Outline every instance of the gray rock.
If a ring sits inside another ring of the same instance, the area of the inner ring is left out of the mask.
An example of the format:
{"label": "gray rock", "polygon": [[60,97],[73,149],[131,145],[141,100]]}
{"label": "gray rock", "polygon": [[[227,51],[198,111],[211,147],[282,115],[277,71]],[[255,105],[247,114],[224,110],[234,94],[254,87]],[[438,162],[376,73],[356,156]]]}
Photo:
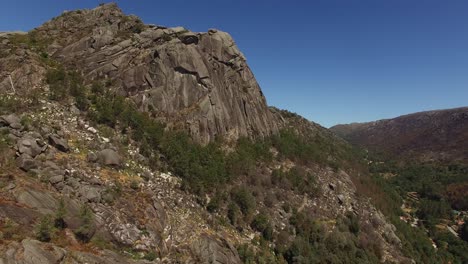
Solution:
{"label": "gray rock", "polygon": [[78,115],[82,112],[74,105],[73,104],[70,108],[70,112],[75,115]]}
{"label": "gray rock", "polygon": [[63,249],[51,244],[39,242],[40,241],[29,239],[24,239],[20,244],[15,242],[9,245],[8,249],[4,255],[0,257],[0,263],[11,264],[57,264],[62,263],[67,251]]}
{"label": "gray rock", "polygon": [[93,163],[97,161],[98,161],[98,157],[95,153],[91,152],[90,151],[87,155],[87,159],[89,162],[93,162]]}
{"label": "gray rock", "polygon": [[15,128],[11,125],[17,126],[19,124],[20,128],[21,126],[21,121],[20,119],[17,115],[13,114],[9,114],[11,115],[6,115],[0,116],[0,124],[1,124]]}
{"label": "gray rock", "polygon": [[101,195],[99,189],[94,187],[88,186],[82,186],[80,190],[80,193],[82,197],[86,200],[90,202],[99,203],[101,200]]}
{"label": "gray rock", "polygon": [[69,150],[69,146],[67,141],[56,134],[52,134],[48,136],[50,144],[57,148],[59,150],[64,152],[68,152]]}
{"label": "gray rock", "polygon": [[78,179],[71,177],[69,179],[68,177],[66,184],[76,190],[77,189],[81,186],[81,185]]}
{"label": "gray rock", "polygon": [[220,263],[229,264],[238,263],[242,263],[238,255],[237,251],[229,242],[224,239],[217,240],[213,238],[206,235],[203,235],[199,240],[195,241],[192,245],[192,249],[195,254],[201,261],[201,263],[217,264]]}
{"label": "gray rock", "polygon": [[22,241],[22,245],[24,249],[23,257],[24,259],[24,263],[39,264],[60,263],[65,256],[66,251],[63,249],[50,244],[46,247],[41,242],[34,240],[26,239]]}
{"label": "gray rock", "polygon": [[115,150],[109,149],[105,149],[101,151],[100,151],[98,155],[98,159],[101,164],[109,166],[120,166],[121,164],[121,159],[119,155]]}
{"label": "gray rock", "polygon": [[54,184],[62,183],[64,180],[64,176],[62,175],[55,175],[57,176],[53,176],[49,178],[49,181],[50,183],[56,185]]}
{"label": "gray rock", "polygon": [[344,204],[345,203],[345,199],[344,195],[340,195],[342,194],[338,195],[337,196],[337,197],[339,204]]}
{"label": "gray rock", "polygon": [[17,166],[23,170],[26,171],[30,171],[30,170],[38,168],[38,162],[33,159],[30,155],[26,154],[22,154],[21,156],[16,159]]}
{"label": "gray rock", "polygon": [[42,153],[43,149],[37,144],[36,139],[28,135],[27,135],[22,138],[18,140],[17,144],[18,152],[21,154],[26,154],[34,158],[38,155]]}
{"label": "gray rock", "polygon": [[14,192],[15,197],[18,202],[23,204],[38,211],[43,214],[53,214],[57,207],[58,203],[56,199],[52,195],[47,192],[31,189],[20,188]]}

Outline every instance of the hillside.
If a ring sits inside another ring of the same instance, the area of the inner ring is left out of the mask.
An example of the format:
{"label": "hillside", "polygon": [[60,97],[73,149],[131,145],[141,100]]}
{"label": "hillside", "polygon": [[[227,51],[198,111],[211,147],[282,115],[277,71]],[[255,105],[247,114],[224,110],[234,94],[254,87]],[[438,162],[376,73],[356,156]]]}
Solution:
{"label": "hillside", "polygon": [[422,229],[411,227],[399,219],[401,199],[372,177],[361,152],[330,131],[293,113],[269,107],[244,57],[227,33],[212,29],[205,33],[196,33],[185,29],[143,24],[138,17],[125,15],[115,4],[104,4],[90,10],[68,11],[29,32],[0,34],[0,249],[0,263],[306,263],[424,263],[459,262],[467,250],[453,251],[451,244],[436,251]]}
{"label": "hillside", "polygon": [[389,155],[390,158],[402,160],[434,161],[451,162],[468,162],[468,114],[468,107],[424,112],[406,115],[391,119],[388,119],[365,123],[354,123],[346,125],[339,125],[329,128],[334,132],[350,142],[364,148],[368,149],[374,153]]}

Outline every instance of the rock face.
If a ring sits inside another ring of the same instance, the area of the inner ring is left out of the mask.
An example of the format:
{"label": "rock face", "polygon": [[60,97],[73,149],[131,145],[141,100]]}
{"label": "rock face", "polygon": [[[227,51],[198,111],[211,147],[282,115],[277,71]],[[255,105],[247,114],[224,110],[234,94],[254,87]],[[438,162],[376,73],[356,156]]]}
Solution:
{"label": "rock face", "polygon": [[[53,57],[72,68],[83,72],[87,80],[107,80],[116,91],[133,99],[141,109],[152,113],[174,127],[186,129],[199,142],[206,143],[221,135],[235,139],[242,136],[259,137],[270,135],[278,130],[277,122],[267,107],[266,101],[244,57],[229,34],[224,32],[212,29],[205,33],[190,32],[182,27],[170,28],[143,25],[139,19],[133,16],[125,16],[115,4],[106,4],[95,9],[67,13],[46,23],[37,30],[37,34],[55,40],[49,51]],[[5,82],[4,90],[9,89],[9,82]]]}
{"label": "rock face", "polygon": [[393,158],[404,160],[437,161],[452,161],[468,162],[468,143],[466,139],[468,138],[468,107],[460,108],[416,113],[398,117],[393,119],[389,119],[366,123],[356,123],[345,125],[338,125],[331,128],[332,131],[346,139],[352,143],[367,148],[371,151],[389,154]]}

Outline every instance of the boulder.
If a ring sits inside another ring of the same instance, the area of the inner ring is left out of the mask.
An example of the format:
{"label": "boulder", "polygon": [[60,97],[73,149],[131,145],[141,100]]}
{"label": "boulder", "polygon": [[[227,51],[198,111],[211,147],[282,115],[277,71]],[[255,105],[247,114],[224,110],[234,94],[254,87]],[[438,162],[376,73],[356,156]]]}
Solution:
{"label": "boulder", "polygon": [[21,169],[25,171],[29,171],[33,169],[37,169],[38,167],[38,162],[33,159],[30,155],[26,154],[22,154],[21,156],[16,159],[17,166]]}
{"label": "boulder", "polygon": [[52,134],[48,136],[49,140],[49,143],[59,150],[64,152],[68,152],[69,150],[69,146],[67,141],[61,137],[56,134]]}
{"label": "boulder", "polygon": [[62,175],[57,175],[53,176],[49,178],[49,182],[52,184],[56,184],[60,183],[64,181],[64,176]]}
{"label": "boulder", "polygon": [[14,114],[9,114],[11,115],[6,115],[0,116],[0,124],[4,125],[5,126],[9,126],[12,128],[17,129],[21,128],[21,121],[19,117]]}
{"label": "boulder", "polygon": [[121,159],[119,155],[115,150],[109,149],[105,149],[101,151],[100,151],[98,155],[98,159],[101,164],[109,166],[120,166],[121,164]]}
{"label": "boulder", "polygon": [[91,202],[98,203],[101,201],[101,195],[99,189],[94,187],[88,186],[82,186],[80,190],[80,193],[83,198],[87,201]]}
{"label": "boulder", "polygon": [[18,151],[21,154],[26,154],[34,158],[38,155],[42,153],[43,149],[37,143],[36,139],[30,136],[31,135],[26,135],[17,141],[17,145]]}
{"label": "boulder", "polygon": [[87,154],[87,158],[88,162],[93,162],[93,163],[97,161],[98,160],[98,156],[95,153],[91,152]]}

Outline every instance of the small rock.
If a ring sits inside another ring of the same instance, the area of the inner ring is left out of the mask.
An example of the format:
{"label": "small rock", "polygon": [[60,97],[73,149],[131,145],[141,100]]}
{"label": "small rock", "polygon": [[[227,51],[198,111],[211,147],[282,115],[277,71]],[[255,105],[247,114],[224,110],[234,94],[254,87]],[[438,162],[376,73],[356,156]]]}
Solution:
{"label": "small rock", "polygon": [[79,109],[74,105],[73,104],[70,108],[70,112],[75,115],[79,115],[81,113]]}
{"label": "small rock", "polygon": [[92,133],[95,134],[97,133],[97,130],[93,127],[88,127],[87,130]]}
{"label": "small rock", "polygon": [[93,162],[93,163],[97,161],[98,160],[98,156],[95,153],[91,152],[87,154],[87,159],[89,162]]}
{"label": "small rock", "polygon": [[344,204],[345,200],[345,199],[344,195],[340,195],[342,194],[338,195],[337,196],[337,197],[339,204]]}

